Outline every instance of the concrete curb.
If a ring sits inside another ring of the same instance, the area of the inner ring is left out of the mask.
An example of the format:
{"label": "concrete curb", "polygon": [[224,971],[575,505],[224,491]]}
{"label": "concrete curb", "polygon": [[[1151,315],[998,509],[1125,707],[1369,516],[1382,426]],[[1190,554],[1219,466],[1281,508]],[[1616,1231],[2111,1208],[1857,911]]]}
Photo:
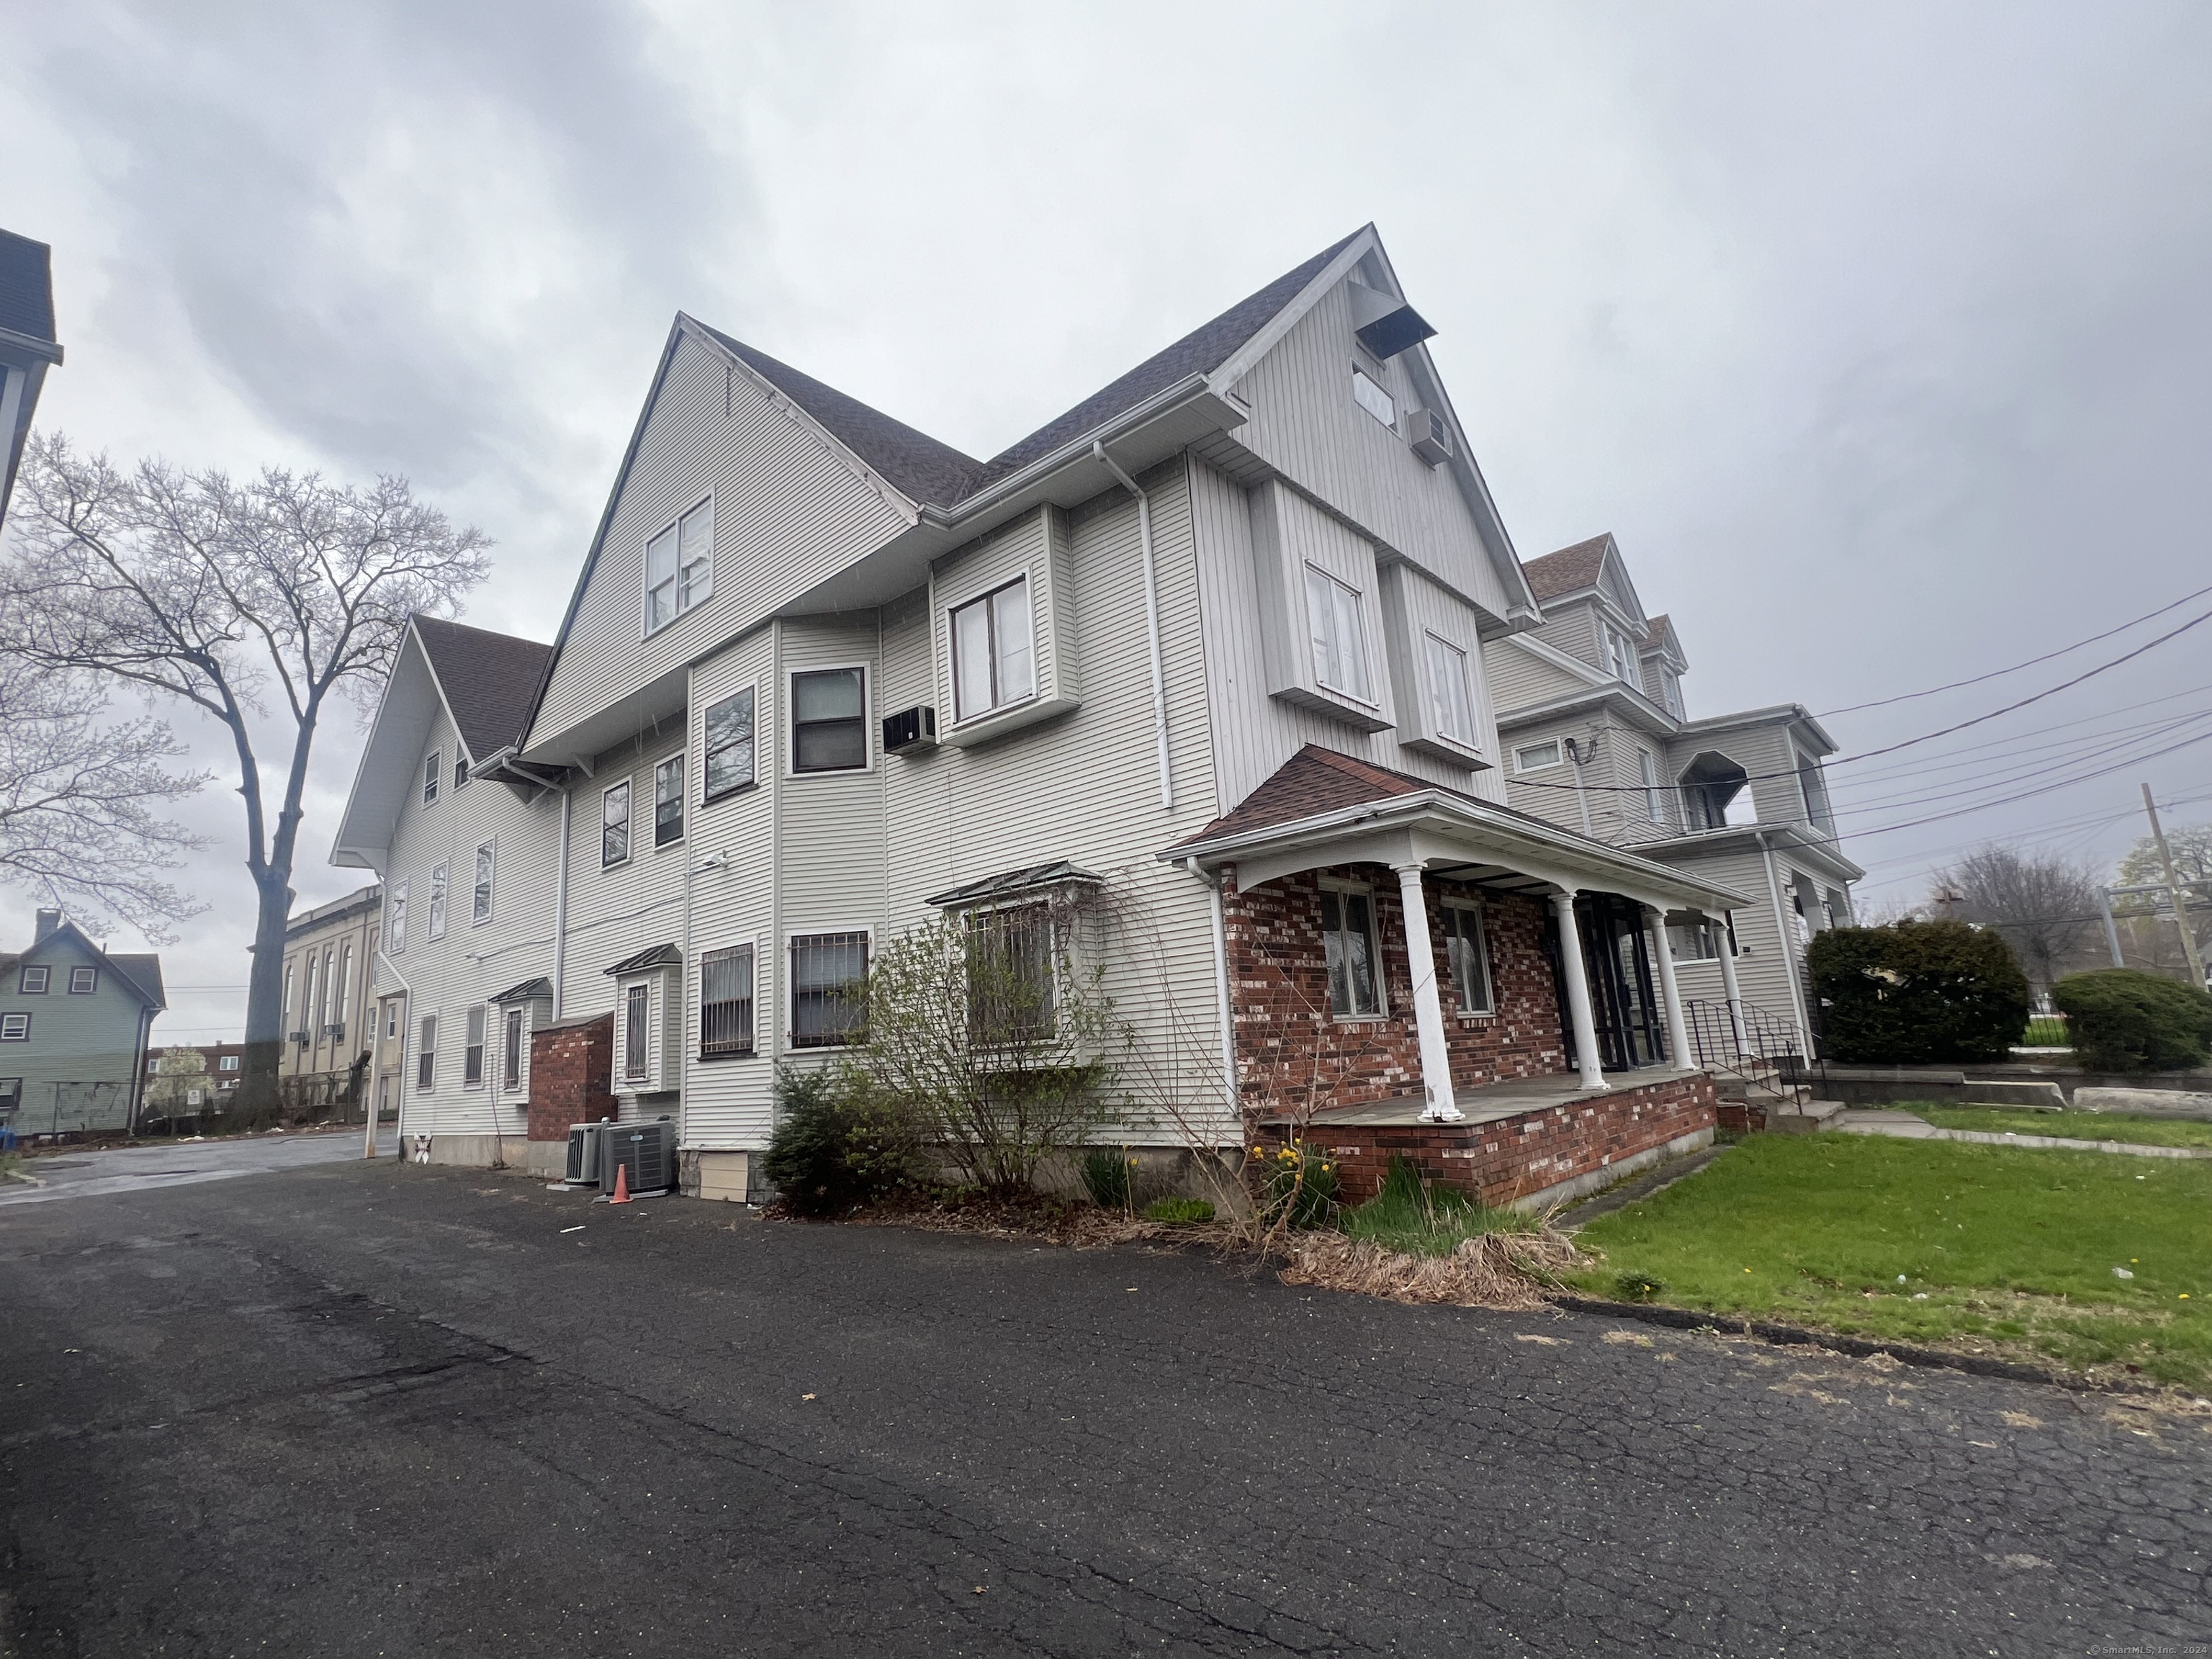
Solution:
{"label": "concrete curb", "polygon": [[1686,1331],[1711,1330],[1723,1334],[1752,1336],[1777,1346],[1817,1347],[1855,1358],[1885,1356],[1915,1367],[1947,1370],[2004,1380],[2044,1383],[2075,1392],[2154,1395],[2168,1393],[2168,1385],[2125,1379],[2098,1380],[2056,1368],[1912,1345],[1861,1338],[1773,1322],[1653,1304],[1621,1303],[1559,1293],[1546,1298],[1554,1305],[1575,1313],[1624,1319]]}
{"label": "concrete curb", "polygon": [[1863,1121],[1831,1123],[1829,1132],[1917,1140],[1940,1140],[2042,1150],[2085,1151],[2111,1154],[2157,1157],[2190,1160],[2212,1159],[2212,1148],[2194,1148],[2149,1143],[2087,1139],[2001,1132],[1940,1128],[1913,1115],[1889,1113],[1903,1120],[1892,1124]]}

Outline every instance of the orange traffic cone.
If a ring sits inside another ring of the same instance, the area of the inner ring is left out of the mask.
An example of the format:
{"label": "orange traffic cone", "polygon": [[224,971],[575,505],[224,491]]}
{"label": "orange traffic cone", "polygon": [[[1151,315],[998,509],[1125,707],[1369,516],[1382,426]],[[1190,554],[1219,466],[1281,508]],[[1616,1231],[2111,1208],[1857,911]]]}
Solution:
{"label": "orange traffic cone", "polygon": [[617,1180],[610,1202],[615,1204],[626,1204],[633,1201],[629,1192],[627,1182],[627,1164],[618,1164]]}

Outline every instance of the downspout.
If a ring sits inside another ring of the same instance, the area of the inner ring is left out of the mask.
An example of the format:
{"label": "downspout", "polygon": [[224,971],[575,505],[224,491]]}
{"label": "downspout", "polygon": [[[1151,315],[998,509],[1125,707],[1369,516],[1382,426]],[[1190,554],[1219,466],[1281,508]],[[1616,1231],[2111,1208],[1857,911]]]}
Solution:
{"label": "downspout", "polygon": [[1103,441],[1093,440],[1092,454],[1126,490],[1136,496],[1145,590],[1157,757],[1162,808],[1171,811],[1174,805],[1153,535],[1148,496],[1105,450]]}
{"label": "downspout", "polygon": [[[1783,903],[1772,848],[1764,830],[1753,831],[1760,848],[1779,947],[1785,964],[1794,1015],[1808,1052],[1814,1042],[1805,998],[1802,967],[1796,956],[1793,932]],[[1809,1052],[1803,1057],[1808,1061],[1815,1057]]]}
{"label": "downspout", "polygon": [[556,887],[554,917],[553,1003],[552,1018],[556,1024],[562,1018],[565,959],[565,933],[570,854],[570,820],[573,791],[564,787],[562,795],[559,852],[557,860]]}
{"label": "downspout", "polygon": [[1218,1021],[1219,1028],[1224,1103],[1242,1137],[1243,1129],[1236,1066],[1235,1038],[1225,942],[1225,915],[1222,887],[1223,878],[1218,870],[1210,875],[1200,867],[1195,856],[1182,860],[1182,866],[1208,886],[1211,902],[1212,931]]}
{"label": "downspout", "polygon": [[[395,1072],[397,1077],[395,1133],[401,1164],[407,1162],[404,1127],[405,1102],[408,1097],[407,1061],[410,1035],[418,1017],[410,985],[398,971],[380,945],[376,955],[384,969],[398,982],[406,1000],[407,1015],[400,1023],[398,1058]],[[374,1135],[375,1109],[371,1106],[369,1132]]]}

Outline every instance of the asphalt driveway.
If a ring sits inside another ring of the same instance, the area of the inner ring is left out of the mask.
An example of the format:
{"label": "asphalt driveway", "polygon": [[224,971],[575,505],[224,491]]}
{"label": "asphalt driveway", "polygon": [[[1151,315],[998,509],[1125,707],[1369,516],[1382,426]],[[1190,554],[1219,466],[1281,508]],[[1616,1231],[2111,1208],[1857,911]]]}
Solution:
{"label": "asphalt driveway", "polygon": [[2027,1385],[1890,1367],[1576,1316],[1410,1309],[1284,1285],[1187,1255],[1068,1251],[884,1229],[769,1224],[729,1208],[663,1199],[615,1211],[522,1180],[379,1160],[0,1210],[1,1624],[20,1656],[832,1654],[2053,1654],[2180,1652],[2211,1641],[2212,1419]]}

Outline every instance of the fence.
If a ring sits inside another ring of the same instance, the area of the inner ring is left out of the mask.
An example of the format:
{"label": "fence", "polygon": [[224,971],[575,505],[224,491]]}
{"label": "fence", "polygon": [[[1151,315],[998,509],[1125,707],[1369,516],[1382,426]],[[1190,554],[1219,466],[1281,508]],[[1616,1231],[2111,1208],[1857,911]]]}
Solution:
{"label": "fence", "polygon": [[22,1138],[71,1133],[115,1133],[129,1129],[132,1090],[130,1083],[113,1081],[50,1082],[27,1082],[12,1103],[0,1106],[0,1125]]}

